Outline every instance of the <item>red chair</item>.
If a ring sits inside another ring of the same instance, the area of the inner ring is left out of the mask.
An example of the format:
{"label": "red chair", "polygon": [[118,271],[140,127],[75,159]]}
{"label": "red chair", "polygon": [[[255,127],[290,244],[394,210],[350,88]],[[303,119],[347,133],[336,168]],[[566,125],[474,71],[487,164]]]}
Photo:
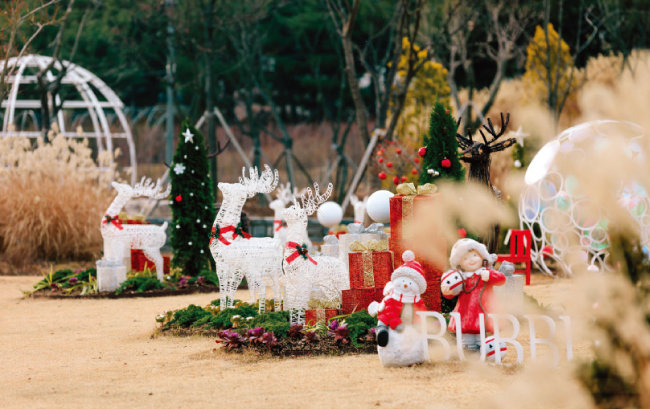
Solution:
{"label": "red chair", "polygon": [[532,242],[532,238],[530,230],[511,230],[510,237],[510,254],[499,254],[496,262],[507,261],[512,262],[515,266],[519,263],[525,263],[525,269],[516,269],[513,273],[522,274],[526,273],[526,285],[530,285],[531,262],[530,247]]}

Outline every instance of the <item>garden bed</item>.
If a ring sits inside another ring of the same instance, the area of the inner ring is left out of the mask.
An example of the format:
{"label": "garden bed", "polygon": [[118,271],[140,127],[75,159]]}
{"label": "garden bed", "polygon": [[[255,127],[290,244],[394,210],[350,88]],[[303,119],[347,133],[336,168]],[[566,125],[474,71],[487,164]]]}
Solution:
{"label": "garden bed", "polygon": [[[160,324],[154,335],[189,336],[200,336],[215,337],[217,342],[226,352],[237,353],[252,351],[265,355],[282,356],[337,355],[368,353],[376,353],[376,345],[374,329],[378,321],[369,315],[365,310],[346,315],[338,315],[327,321],[317,323],[313,326],[290,325],[288,311],[269,312],[258,314],[258,305],[236,301],[234,308],[222,310],[217,299],[204,307],[191,305],[183,309],[162,313],[155,318]],[[267,305],[269,309],[273,304],[271,299]]]}
{"label": "garden bed", "polygon": [[[197,293],[219,292],[219,288],[217,276],[213,271],[207,270],[196,277],[184,276],[177,270],[165,276],[163,283],[157,279],[155,272],[147,269],[139,272],[131,272],[127,274],[127,279],[115,292],[98,292],[96,268],[92,267],[84,270],[80,269],[74,271],[70,269],[62,269],[55,272],[52,268],[42,279],[33,285],[33,290],[23,291],[25,297],[64,299],[95,298],[116,298],[153,297],[183,295]],[[241,283],[245,286],[245,282]]]}

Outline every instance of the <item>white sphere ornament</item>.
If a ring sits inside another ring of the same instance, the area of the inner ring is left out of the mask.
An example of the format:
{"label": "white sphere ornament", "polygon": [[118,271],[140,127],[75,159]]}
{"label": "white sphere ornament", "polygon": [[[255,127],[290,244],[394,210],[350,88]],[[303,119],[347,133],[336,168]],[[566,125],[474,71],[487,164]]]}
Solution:
{"label": "white sphere ornament", "polygon": [[386,223],[390,221],[390,210],[389,199],[395,195],[393,193],[387,190],[380,190],[370,194],[366,207],[366,212],[373,221],[380,223]]}
{"label": "white sphere ornament", "polygon": [[338,225],[341,221],[343,217],[343,211],[340,205],[336,202],[328,201],[319,206],[317,213],[317,218],[320,224],[326,227],[332,227]]}

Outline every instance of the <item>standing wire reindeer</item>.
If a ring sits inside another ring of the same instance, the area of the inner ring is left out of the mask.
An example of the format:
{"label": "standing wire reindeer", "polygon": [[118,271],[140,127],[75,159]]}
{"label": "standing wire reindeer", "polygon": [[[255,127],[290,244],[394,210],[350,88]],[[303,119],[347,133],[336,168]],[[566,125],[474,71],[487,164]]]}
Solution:
{"label": "standing wire reindeer", "polygon": [[143,177],[141,181],[133,186],[112,181],[112,186],[117,190],[118,194],[109,206],[102,218],[100,230],[104,241],[104,258],[122,261],[130,249],[141,249],[146,257],[155,263],[158,280],[163,281],[163,258],[159,249],[166,243],[166,235],[167,221],[160,226],[147,224],[123,224],[119,218],[119,213],[126,203],[132,198],[140,196],[156,199],[163,199],[169,195],[170,185],[164,190],[159,179],[154,186],[152,181]]}
{"label": "standing wire reindeer", "polygon": [[284,248],[284,254],[282,264],[286,282],[286,288],[285,307],[290,310],[290,319],[292,324],[304,324],[304,312],[313,293],[318,294],[319,298],[328,302],[340,302],[341,291],[349,287],[346,266],[340,259],[326,256],[311,256],[306,243],[302,240],[305,236],[309,216],[317,210],[318,206],[328,199],[332,191],[332,184],[330,183],[325,193],[320,194],[318,184],[314,184],[314,191],[308,187],[300,197],[300,203],[294,198],[293,205],[286,209],[283,214],[288,226],[287,241]]}
{"label": "standing wire reindeer", "polygon": [[[467,137],[457,133],[456,137],[462,152],[461,160],[469,164],[469,171],[468,178],[480,184],[484,185],[494,193],[498,199],[501,199],[501,193],[497,188],[492,185],[490,174],[491,154],[502,151],[510,147],[516,143],[516,138],[510,138],[496,142],[505,132],[509,123],[510,113],[506,114],[505,120],[502,112],[500,115],[501,125],[499,132],[495,130],[491,119],[487,119],[488,124],[481,126],[492,136],[489,141],[481,128],[478,129],[481,136],[482,142],[474,139],[468,130]],[[493,230],[485,239],[486,244],[491,252],[496,252],[499,233],[499,225],[494,225]],[[461,118],[459,118],[457,125],[460,125]]]}
{"label": "standing wire reindeer", "polygon": [[286,236],[287,230],[286,223],[283,218],[282,213],[293,198],[296,192],[292,191],[290,183],[285,183],[287,184],[281,185],[277,188],[276,199],[270,202],[269,207],[274,211],[273,230],[273,237],[279,239],[283,244],[286,240]]}
{"label": "standing wire reindeer", "polygon": [[367,195],[363,200],[359,200],[359,199],[356,195],[352,195],[350,199],[353,206],[354,212],[354,222],[357,223],[364,224],[366,209],[368,199]]}
{"label": "standing wire reindeer", "polygon": [[219,280],[221,307],[232,308],[234,304],[234,295],[243,277],[246,277],[252,303],[259,299],[260,311],[264,310],[267,283],[272,286],[277,308],[281,299],[281,244],[279,239],[267,238],[253,238],[242,230],[240,215],[246,200],[259,193],[270,193],[276,188],[278,181],[278,172],[265,165],[264,171],[259,175],[256,167],[249,169],[249,177],[246,177],[245,167],[238,183],[221,183],[217,184],[223,195],[223,201],[213,224],[209,247],[216,264],[216,269]]}

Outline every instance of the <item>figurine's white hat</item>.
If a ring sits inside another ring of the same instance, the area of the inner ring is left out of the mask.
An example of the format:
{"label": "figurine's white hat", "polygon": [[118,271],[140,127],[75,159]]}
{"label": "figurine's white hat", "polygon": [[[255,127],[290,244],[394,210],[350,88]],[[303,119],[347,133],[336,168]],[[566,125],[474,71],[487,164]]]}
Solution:
{"label": "figurine's white hat", "polygon": [[469,238],[461,238],[452,247],[449,260],[451,268],[457,268],[464,255],[473,250],[477,251],[482,258],[487,261],[488,267],[490,267],[496,262],[497,256],[496,254],[490,254],[485,245]]}
{"label": "figurine's white hat", "polygon": [[392,281],[399,277],[407,277],[413,280],[416,284],[420,293],[421,294],[425,292],[427,287],[423,269],[420,263],[416,261],[414,253],[410,250],[406,250],[402,255],[402,259],[404,262],[401,266],[394,270],[391,276],[391,281]]}

